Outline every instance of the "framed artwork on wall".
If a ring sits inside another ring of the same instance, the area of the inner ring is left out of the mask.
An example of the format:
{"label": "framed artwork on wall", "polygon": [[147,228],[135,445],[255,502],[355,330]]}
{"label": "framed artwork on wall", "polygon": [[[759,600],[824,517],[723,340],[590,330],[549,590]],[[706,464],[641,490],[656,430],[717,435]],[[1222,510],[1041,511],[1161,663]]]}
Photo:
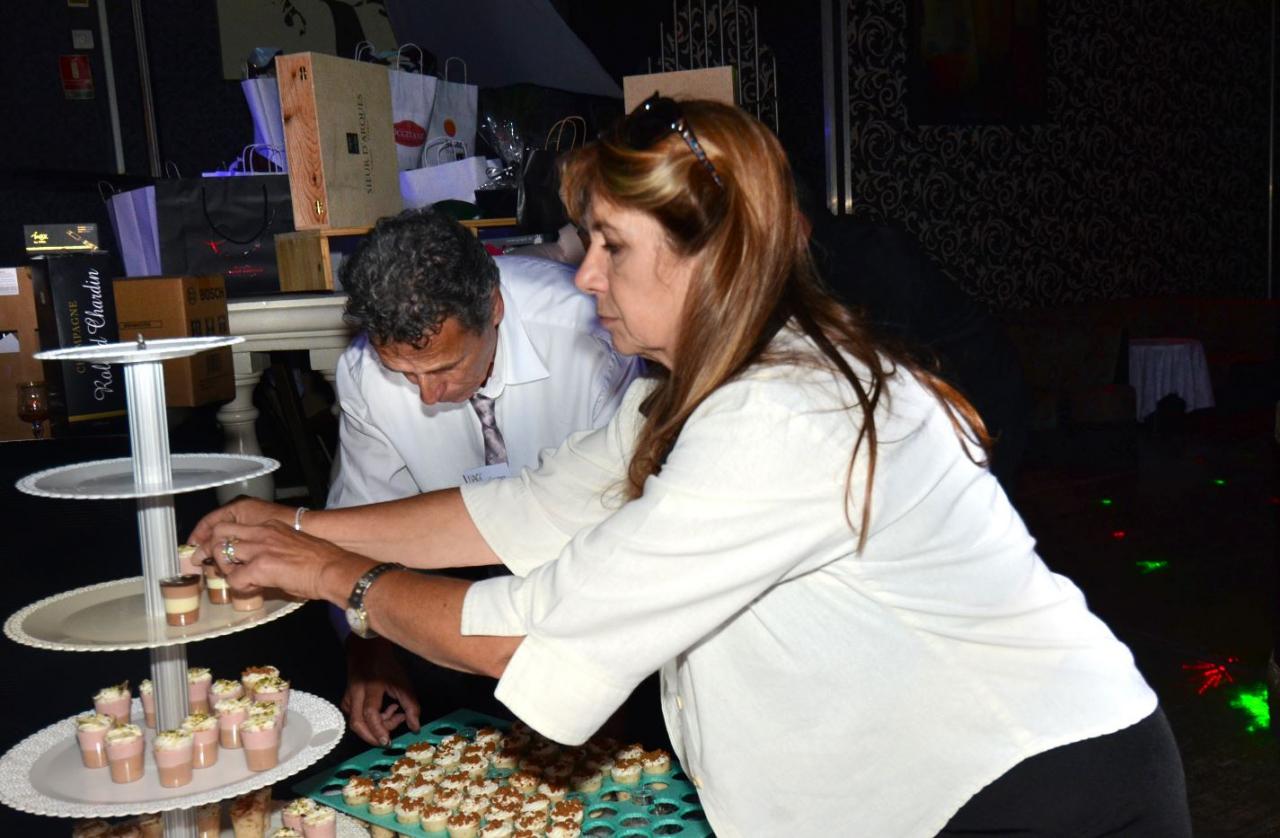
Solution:
{"label": "framed artwork on wall", "polygon": [[1042,0],[908,0],[907,41],[908,109],[911,121],[918,124],[1016,124],[1043,121],[1046,109],[1046,30]]}

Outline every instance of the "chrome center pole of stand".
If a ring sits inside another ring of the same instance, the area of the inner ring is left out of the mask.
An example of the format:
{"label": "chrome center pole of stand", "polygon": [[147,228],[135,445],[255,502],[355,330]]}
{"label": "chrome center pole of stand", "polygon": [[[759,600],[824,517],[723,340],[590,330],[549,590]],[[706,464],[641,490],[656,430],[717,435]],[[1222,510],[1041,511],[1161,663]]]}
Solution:
{"label": "chrome center pole of stand", "polygon": [[[162,362],[124,364],[134,481],[137,488],[166,489],[172,487]],[[176,552],[177,540],[172,493],[137,499],[137,514],[144,573],[144,598],[153,633],[163,635],[165,612],[158,580],[177,574],[179,569]],[[178,728],[188,713],[187,663],[184,645],[151,649],[151,671],[159,730]],[[197,838],[194,810],[167,811],[163,817],[165,835],[169,838]]]}

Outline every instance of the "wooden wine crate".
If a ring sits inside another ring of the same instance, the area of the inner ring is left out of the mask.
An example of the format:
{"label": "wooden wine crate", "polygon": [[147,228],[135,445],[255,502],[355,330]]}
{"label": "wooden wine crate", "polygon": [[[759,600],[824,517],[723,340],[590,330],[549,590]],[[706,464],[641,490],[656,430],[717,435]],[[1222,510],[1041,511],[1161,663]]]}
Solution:
{"label": "wooden wine crate", "polygon": [[390,88],[386,67],[310,52],[278,56],[276,62],[295,226],[299,230],[338,229],[371,225],[382,217],[399,213],[402,204],[391,114]]}
{"label": "wooden wine crate", "polygon": [[[342,255],[349,255],[358,245],[361,238],[371,232],[372,226],[356,226],[321,230],[305,230],[277,235],[275,241],[281,292],[334,291],[335,261]],[[482,228],[516,226],[516,218],[466,220],[459,222],[477,235]]]}

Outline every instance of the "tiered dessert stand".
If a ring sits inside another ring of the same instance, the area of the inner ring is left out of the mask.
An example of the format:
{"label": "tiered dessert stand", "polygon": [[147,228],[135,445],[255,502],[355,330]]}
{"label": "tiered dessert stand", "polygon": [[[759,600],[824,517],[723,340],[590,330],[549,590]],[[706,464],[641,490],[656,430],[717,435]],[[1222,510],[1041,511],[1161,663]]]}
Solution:
{"label": "tiered dessert stand", "polygon": [[[37,648],[79,652],[149,649],[159,730],[177,728],[188,713],[186,643],[225,635],[276,619],[300,607],[301,603],[269,599],[263,609],[247,613],[202,602],[200,621],[185,627],[167,627],[158,580],[179,573],[173,495],[251,479],[274,471],[280,464],[268,458],[235,454],[170,455],[166,420],[162,361],[242,342],[240,337],[200,337],[77,347],[38,353],[36,359],[124,365],[132,457],[83,463],[34,473],[17,482],[18,489],[29,494],[60,499],[136,499],[144,576],[95,585],[53,596],[22,609],[5,622],[4,633],[14,641]],[[277,768],[252,773],[236,753],[224,752],[215,766],[196,771],[192,783],[172,790],[161,787],[147,747],[147,770],[141,781],[113,784],[106,769],[86,769],[82,765],[71,719],[58,722],[22,741],[0,759],[0,802],[33,814],[72,818],[109,817],[162,812],[167,838],[196,838],[194,807],[242,795],[304,770],[331,750],[343,735],[344,722],[336,707],[318,697],[294,690],[291,694]],[[134,717],[141,715],[138,699],[134,700]]]}

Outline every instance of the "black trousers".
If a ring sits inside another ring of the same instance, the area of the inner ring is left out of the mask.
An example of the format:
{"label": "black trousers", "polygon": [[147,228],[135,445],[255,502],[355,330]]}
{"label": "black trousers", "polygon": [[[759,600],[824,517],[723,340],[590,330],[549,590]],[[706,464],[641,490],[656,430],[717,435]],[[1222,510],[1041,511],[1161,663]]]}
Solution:
{"label": "black trousers", "polygon": [[938,836],[1061,836],[1065,838],[1087,838],[1091,836],[1122,836],[1126,838],[1185,838],[1192,835],[1182,765],[1177,746],[1163,712],[1158,708],[1152,715],[1131,727],[1103,736],[1062,746],[1028,758],[976,794],[955,814]]}

